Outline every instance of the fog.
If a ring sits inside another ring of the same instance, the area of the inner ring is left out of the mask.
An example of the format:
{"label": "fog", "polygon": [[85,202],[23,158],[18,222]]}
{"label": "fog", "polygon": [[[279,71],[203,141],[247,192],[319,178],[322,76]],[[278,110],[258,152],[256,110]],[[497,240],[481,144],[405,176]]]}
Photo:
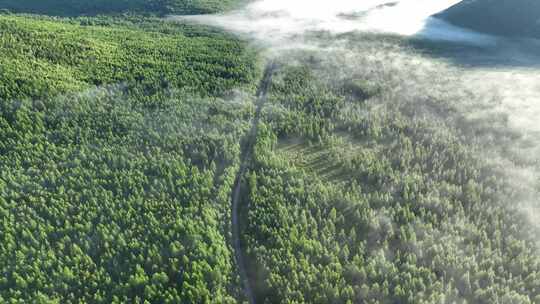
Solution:
{"label": "fog", "polygon": [[260,41],[277,44],[283,43],[284,40],[293,40],[308,32],[321,31],[338,34],[354,31],[389,33],[403,35],[416,35],[432,39],[459,41],[475,44],[485,44],[494,43],[497,39],[491,36],[456,27],[441,20],[436,19],[431,16],[461,1],[459,0],[367,0],[363,1],[351,0],[319,1],[301,0],[259,0],[248,5],[243,9],[224,15],[193,16],[184,18],[204,23],[223,27],[238,33],[248,34]]}
{"label": "fog", "polygon": [[[540,78],[540,41],[528,39],[512,39],[493,36],[458,27],[431,16],[455,4],[461,0],[344,0],[324,1],[302,0],[259,0],[251,3],[245,7],[227,14],[183,17],[175,18],[217,26],[247,37],[256,44],[264,48],[273,56],[279,56],[280,52],[298,49],[322,50],[332,57],[332,50],[336,50],[335,54],[354,53],[350,57],[363,58],[363,64],[372,64],[381,71],[368,71],[373,75],[364,76],[381,78],[386,73],[389,80],[399,73],[394,73],[398,69],[409,69],[402,74],[402,81],[394,85],[411,87],[404,94],[422,101],[431,90],[448,91],[453,93],[446,96],[433,94],[434,98],[455,102],[460,97],[459,108],[468,123],[475,124],[469,140],[477,146],[479,155],[488,161],[510,180],[515,183],[517,195],[512,205],[519,206],[530,218],[532,224],[540,226],[538,196],[540,182]],[[372,42],[368,48],[349,48],[350,42],[361,45],[367,34],[373,40],[380,36],[382,42],[387,36],[396,37],[401,42],[426,40],[438,51],[420,48],[412,51],[428,56],[411,55],[385,42],[376,47]],[[389,69],[389,61],[396,61],[398,57],[399,64]],[[435,71],[423,72],[426,67],[436,67]],[[337,70],[352,70],[355,66],[344,69],[338,66]],[[342,34],[357,33],[349,36]]]}

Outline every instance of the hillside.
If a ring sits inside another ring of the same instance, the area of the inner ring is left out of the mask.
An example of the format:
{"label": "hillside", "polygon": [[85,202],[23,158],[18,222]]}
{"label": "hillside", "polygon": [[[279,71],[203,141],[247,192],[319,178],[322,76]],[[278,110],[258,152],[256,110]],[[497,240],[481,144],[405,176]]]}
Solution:
{"label": "hillside", "polygon": [[465,0],[437,15],[438,16],[458,26],[467,28],[486,33],[507,36],[540,38],[540,2],[533,0]]}
{"label": "hillside", "polygon": [[144,91],[145,96],[160,93],[160,89],[169,88],[180,88],[207,95],[218,94],[230,89],[251,84],[254,78],[253,52],[248,50],[243,42],[234,39],[229,35],[195,26],[177,26],[154,19],[141,19],[135,23],[127,19],[103,18],[56,21],[46,18],[34,18],[11,16],[0,17],[0,50],[3,55],[0,59],[0,98],[5,100],[27,98],[40,99],[99,86],[121,83]]}
{"label": "hillside", "polygon": [[238,0],[132,0],[94,0],[90,1],[78,0],[30,0],[26,1],[12,0],[0,0],[0,9],[6,9],[13,12],[20,13],[30,13],[65,16],[72,16],[85,15],[89,16],[101,14],[115,14],[129,12],[163,14],[199,14],[219,12],[226,9],[230,9]]}
{"label": "hillside", "polygon": [[[231,229],[229,208],[230,194],[239,160],[239,142],[250,125],[253,109],[250,97],[258,74],[254,51],[231,36],[212,29],[167,23],[152,19],[138,18],[137,22],[111,18],[62,20],[23,16],[0,16],[0,164],[0,217],[2,224],[0,252],[0,303],[137,303],[207,303],[217,298],[220,303],[236,303],[242,298],[231,248],[228,241]],[[244,94],[232,94],[230,89],[243,90]]]}

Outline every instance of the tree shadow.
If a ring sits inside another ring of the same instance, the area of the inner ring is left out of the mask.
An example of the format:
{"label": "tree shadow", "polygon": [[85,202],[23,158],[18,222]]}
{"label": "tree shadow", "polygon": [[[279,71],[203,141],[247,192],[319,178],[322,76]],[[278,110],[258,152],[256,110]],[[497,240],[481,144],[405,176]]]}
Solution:
{"label": "tree shadow", "polygon": [[60,0],[25,1],[9,0],[0,0],[0,8],[8,12],[16,13],[35,14],[52,16],[67,17],[94,16],[104,14],[119,14],[131,10],[138,10],[142,9],[141,5],[141,1],[137,0],[131,2],[121,1],[108,1],[104,0],[84,1]]}

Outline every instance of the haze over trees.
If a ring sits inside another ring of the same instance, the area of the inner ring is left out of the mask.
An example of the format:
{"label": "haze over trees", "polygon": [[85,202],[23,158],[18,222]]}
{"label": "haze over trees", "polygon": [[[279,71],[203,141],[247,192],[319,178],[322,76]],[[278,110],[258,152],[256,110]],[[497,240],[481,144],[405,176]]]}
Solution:
{"label": "haze over trees", "polygon": [[[491,170],[464,139],[469,130],[456,125],[454,119],[466,124],[459,111],[448,104],[438,104],[438,87],[434,86],[427,92],[419,88],[419,94],[426,94],[424,100],[410,93],[409,88],[394,88],[407,77],[414,77],[427,72],[422,65],[415,66],[418,75],[400,68],[398,59],[388,58],[383,67],[368,59],[352,60],[327,59],[314,54],[291,65],[287,64],[275,75],[255,148],[255,160],[246,180],[250,186],[246,191],[246,244],[259,302],[280,303],[540,303],[540,258],[536,250],[533,229],[515,224],[526,220],[508,204],[514,200],[510,184]],[[345,74],[344,78],[334,77],[333,68],[349,61],[365,74]],[[378,73],[379,83],[370,82],[369,73]],[[392,100],[387,96],[402,96]]]}

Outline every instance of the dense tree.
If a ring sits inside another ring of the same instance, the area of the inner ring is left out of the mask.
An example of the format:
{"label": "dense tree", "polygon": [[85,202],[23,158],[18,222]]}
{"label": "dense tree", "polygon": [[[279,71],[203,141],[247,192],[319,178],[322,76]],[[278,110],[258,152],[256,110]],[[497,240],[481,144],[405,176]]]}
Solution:
{"label": "dense tree", "polygon": [[534,279],[540,272],[540,261],[530,226],[517,224],[526,222],[521,214],[506,203],[514,200],[511,185],[478,157],[463,135],[464,130],[455,125],[446,126],[440,121],[453,122],[448,118],[459,113],[448,108],[439,119],[434,113],[429,120],[416,115],[417,109],[428,105],[391,98],[390,87],[379,89],[364,80],[330,78],[323,62],[315,66],[307,60],[290,66],[286,65],[275,75],[259,131],[254,159],[248,179],[245,244],[252,263],[252,276],[257,279],[257,292],[260,303],[538,303],[540,281]]}
{"label": "dense tree", "polygon": [[[36,17],[6,16],[0,18],[0,149],[0,302],[19,303],[234,303],[242,298],[229,242],[230,229],[229,210],[231,189],[238,165],[241,139],[248,128],[253,111],[250,94],[257,72],[253,51],[234,38],[211,29],[165,23],[152,19],[91,18],[55,21]],[[101,25],[82,26],[90,22]],[[233,92],[232,88],[248,93]]]}
{"label": "dense tree", "polygon": [[[19,99],[24,98],[41,99],[73,91],[77,91],[103,85],[122,83],[130,88],[131,94],[138,94],[140,99],[147,100],[171,89],[190,90],[197,94],[218,95],[234,88],[251,86],[255,78],[255,67],[254,52],[243,43],[228,35],[212,30],[142,18],[134,23],[128,19],[104,18],[86,18],[64,21],[18,16],[1,16],[0,21],[0,51],[3,55],[0,59],[0,99]],[[92,21],[96,26],[82,26]]]}
{"label": "dense tree", "polygon": [[238,295],[235,270],[229,244],[229,199],[238,159],[240,138],[247,129],[251,110],[248,104],[230,105],[227,101],[218,99],[199,99],[184,95],[172,95],[157,106],[139,105],[124,93],[110,89],[54,99],[42,110],[30,102],[3,102],[0,113],[0,211],[2,222],[0,261],[2,276],[0,283],[0,297],[14,301],[32,302],[44,299],[66,303],[92,302],[97,303],[126,302],[179,303],[235,302]]}

